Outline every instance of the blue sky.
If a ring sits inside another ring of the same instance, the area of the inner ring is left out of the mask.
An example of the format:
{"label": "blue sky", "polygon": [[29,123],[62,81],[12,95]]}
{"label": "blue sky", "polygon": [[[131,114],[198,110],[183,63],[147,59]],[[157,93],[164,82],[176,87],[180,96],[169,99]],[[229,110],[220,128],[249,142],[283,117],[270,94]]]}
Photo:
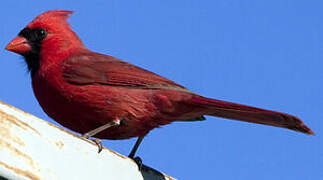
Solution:
{"label": "blue sky", "polygon": [[[228,179],[232,180],[255,179],[269,180],[276,179],[309,180],[323,178],[323,140],[322,136],[323,124],[323,71],[323,44],[322,1],[288,0],[257,1],[253,0],[237,1],[232,0],[202,1],[195,0],[177,1],[170,0],[156,1],[133,0],[129,1],[105,0],[79,1],[42,1],[38,0],[30,1],[2,1],[0,15],[3,24],[0,30],[1,66],[0,77],[1,84],[0,93],[0,100],[54,123],[41,109],[32,92],[30,79],[22,58],[4,50],[5,45],[27,24],[37,15],[49,9],[66,9],[75,11],[70,20],[73,28],[89,49],[118,57],[169,78],[204,96],[280,111],[297,115],[318,135],[310,136],[279,128],[257,125],[207,116],[207,121],[190,123],[178,122],[152,131],[144,140],[137,154],[142,157],[144,163],[179,179]],[[128,154],[136,139],[118,141],[104,140],[105,146],[122,154]]]}

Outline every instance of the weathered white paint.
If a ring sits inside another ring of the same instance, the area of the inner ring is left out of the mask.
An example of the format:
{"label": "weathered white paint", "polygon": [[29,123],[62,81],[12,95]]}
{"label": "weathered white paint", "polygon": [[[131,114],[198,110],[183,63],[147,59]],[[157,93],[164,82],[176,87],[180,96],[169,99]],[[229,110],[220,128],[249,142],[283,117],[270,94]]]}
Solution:
{"label": "weathered white paint", "polygon": [[130,159],[106,148],[99,154],[97,152],[97,146],[93,143],[83,139],[69,132],[47,122],[4,103],[0,101],[0,176],[8,179],[23,180],[27,179],[40,180],[65,180],[100,179],[123,180],[136,180],[171,179],[173,178],[161,174],[147,167],[142,168],[142,174],[138,169],[137,165]]}

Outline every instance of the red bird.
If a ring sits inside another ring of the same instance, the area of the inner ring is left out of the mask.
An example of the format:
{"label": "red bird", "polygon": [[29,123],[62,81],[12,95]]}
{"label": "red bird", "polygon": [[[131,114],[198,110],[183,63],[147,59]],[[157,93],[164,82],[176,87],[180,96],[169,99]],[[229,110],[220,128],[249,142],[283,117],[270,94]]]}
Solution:
{"label": "red bird", "polygon": [[93,137],[108,139],[126,139],[134,137],[139,137],[129,156],[133,158],[137,148],[145,135],[151,130],[162,125],[168,124],[174,121],[197,121],[204,120],[204,115],[207,115],[285,128],[309,134],[315,134],[298,118],[288,114],[207,98],[194,93],[174,82],[158,75],[111,56],[100,54],[87,49],[77,35],[70,29],[67,18],[73,11],[59,10],[50,10],[38,16],[19,33],[17,37],[8,44],[6,49],[19,54],[23,56],[31,74],[33,91],[40,105],[48,115],[63,126],[80,133],[86,138]]}

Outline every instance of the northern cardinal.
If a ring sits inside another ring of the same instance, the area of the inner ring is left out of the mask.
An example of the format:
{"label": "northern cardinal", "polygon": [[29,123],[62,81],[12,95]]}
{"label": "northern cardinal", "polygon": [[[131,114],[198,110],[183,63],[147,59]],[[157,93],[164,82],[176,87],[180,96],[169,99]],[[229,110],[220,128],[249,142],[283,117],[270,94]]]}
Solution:
{"label": "northern cardinal", "polygon": [[50,10],[38,16],[29,24],[7,45],[6,49],[19,54],[23,56],[31,74],[33,91],[40,105],[49,116],[62,125],[70,129],[83,134],[85,138],[94,137],[105,139],[127,139],[133,137],[139,137],[129,156],[133,158],[138,147],[144,136],[151,130],[162,125],[168,124],[174,121],[196,121],[205,120],[204,115],[207,115],[286,128],[309,134],[315,134],[298,118],[288,114],[207,98],[199,95],[170,80],[121,60],[110,56],[91,51],[85,47],[80,39],[70,28],[67,19],[73,11],[61,10]]}

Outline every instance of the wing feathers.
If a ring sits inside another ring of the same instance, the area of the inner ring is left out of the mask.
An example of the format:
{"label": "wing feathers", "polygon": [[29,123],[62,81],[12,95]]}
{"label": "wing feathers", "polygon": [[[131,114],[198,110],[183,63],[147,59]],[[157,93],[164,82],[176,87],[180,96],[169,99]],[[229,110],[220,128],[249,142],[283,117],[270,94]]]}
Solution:
{"label": "wing feathers", "polygon": [[86,52],[65,60],[63,62],[63,78],[68,82],[72,84],[83,85],[97,84],[115,86],[122,86],[132,88],[155,89],[169,89],[183,91],[191,93],[191,92],[182,86],[176,83],[151,72],[135,66],[131,64],[110,56],[91,52]]}

